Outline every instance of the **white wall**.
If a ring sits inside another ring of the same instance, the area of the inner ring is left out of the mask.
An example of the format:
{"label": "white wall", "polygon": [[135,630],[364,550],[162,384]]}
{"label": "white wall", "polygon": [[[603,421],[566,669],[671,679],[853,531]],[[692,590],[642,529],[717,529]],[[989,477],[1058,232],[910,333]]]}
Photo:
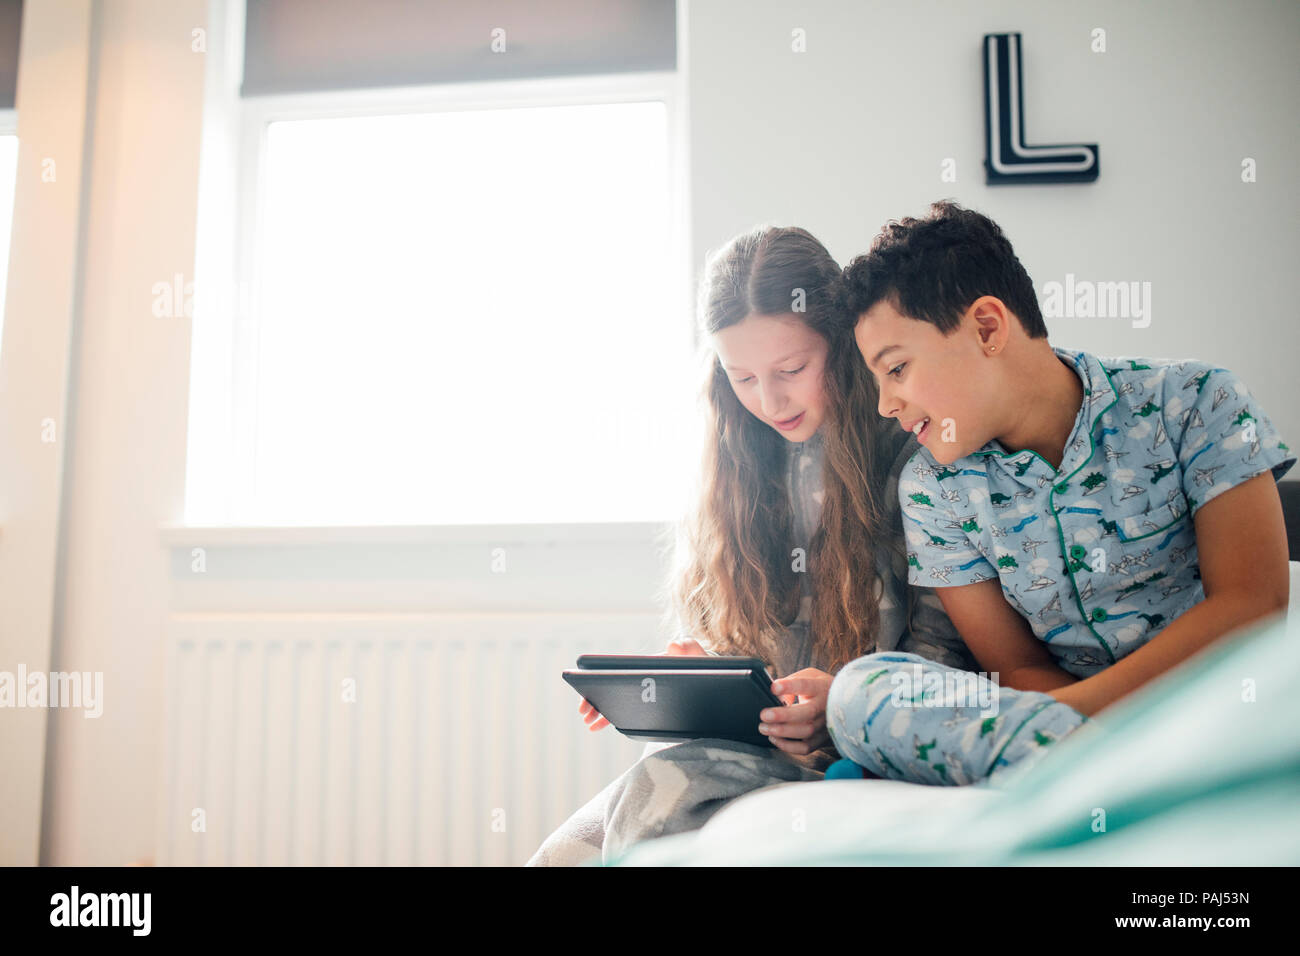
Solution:
{"label": "white wall", "polygon": [[[58,621],[61,582],[58,557],[71,419],[69,383],[75,376],[70,347],[77,315],[84,200],[87,190],[86,141],[93,26],[91,0],[54,0],[24,10],[21,43],[23,54],[17,89],[19,146],[0,364],[0,631],[0,669],[11,675],[48,669]],[[37,862],[47,737],[47,712],[38,708],[0,710],[0,749],[5,767],[0,779],[0,865],[31,865]]]}
{"label": "white wall", "polygon": [[[1152,322],[1143,330],[1122,319],[1058,319],[1047,322],[1052,343],[1102,354],[1209,359],[1242,375],[1291,446],[1300,448],[1300,392],[1294,363],[1300,352],[1294,281],[1300,189],[1294,166],[1300,151],[1295,60],[1300,44],[1300,4],[1288,1],[1094,0],[1086,4],[1003,0],[808,0],[693,0],[688,21],[695,261],[733,234],[762,222],[801,225],[820,238],[842,264],[865,249],[886,220],[922,213],[932,200],[951,197],[999,221],[1039,289],[1072,273],[1079,279],[1152,282]],[[1101,175],[1092,185],[985,186],[981,37],[994,32],[1022,32],[1027,144],[1098,143]],[[1239,174],[1243,157],[1257,159],[1258,182],[1244,185]],[[940,163],[947,156],[957,159],[957,183],[940,182]],[[1091,31],[1106,29],[1107,53],[1091,53]],[[805,29],[807,53],[791,52],[791,30]]]}
{"label": "white wall", "polygon": [[191,52],[191,29],[206,26],[205,0],[97,2],[94,66],[90,78],[94,108],[88,133],[88,187],[79,315],[72,350],[71,422],[64,499],[63,593],[57,602],[52,669],[104,672],[103,714],[94,720],[70,710],[50,710],[41,863],[56,865],[119,865],[152,856],[162,728],[162,636],[168,602],[168,554],[159,539],[159,525],[183,513],[190,328],[187,321],[154,317],[152,285],[177,272],[192,275],[199,143],[204,71],[204,55]]}

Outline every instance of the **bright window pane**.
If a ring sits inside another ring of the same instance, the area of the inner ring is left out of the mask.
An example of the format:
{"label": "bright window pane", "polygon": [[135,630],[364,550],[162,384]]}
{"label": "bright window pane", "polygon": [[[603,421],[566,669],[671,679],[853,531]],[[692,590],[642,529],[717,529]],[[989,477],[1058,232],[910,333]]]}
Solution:
{"label": "bright window pane", "polygon": [[425,523],[661,520],[676,516],[694,448],[686,433],[695,414],[689,322],[673,279],[666,110],[662,102],[278,122],[268,128],[261,231],[257,393],[251,500],[238,503],[236,520],[254,523]]}

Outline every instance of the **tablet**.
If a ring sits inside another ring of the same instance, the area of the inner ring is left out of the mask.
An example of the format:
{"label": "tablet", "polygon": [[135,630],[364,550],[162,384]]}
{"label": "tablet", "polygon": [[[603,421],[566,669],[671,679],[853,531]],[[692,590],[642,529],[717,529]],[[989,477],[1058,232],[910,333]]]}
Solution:
{"label": "tablet", "polygon": [[764,708],[786,706],[770,689],[772,680],[761,661],[755,658],[671,655],[645,656],[611,655],[584,655],[578,659],[579,668],[562,671],[563,679],[582,695],[621,733],[633,740],[678,742],[698,738],[717,738],[773,747],[768,737],[758,732],[759,714]]}

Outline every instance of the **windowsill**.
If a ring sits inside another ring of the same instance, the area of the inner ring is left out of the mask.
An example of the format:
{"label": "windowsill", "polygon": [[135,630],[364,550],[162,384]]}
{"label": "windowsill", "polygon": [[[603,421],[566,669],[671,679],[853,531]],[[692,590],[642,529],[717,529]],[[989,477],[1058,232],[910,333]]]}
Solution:
{"label": "windowsill", "polygon": [[542,544],[560,542],[657,542],[670,522],[594,522],[574,523],[426,525],[260,526],[215,526],[164,524],[159,527],[163,545],[171,548],[204,547],[267,547],[288,546],[418,544]]}
{"label": "windowsill", "polygon": [[171,589],[171,611],[176,614],[361,613],[383,616],[399,613],[474,614],[653,614],[659,610],[658,596],[673,546],[670,524],[653,522],[542,524],[339,526],[195,526],[168,523],[159,528]]}

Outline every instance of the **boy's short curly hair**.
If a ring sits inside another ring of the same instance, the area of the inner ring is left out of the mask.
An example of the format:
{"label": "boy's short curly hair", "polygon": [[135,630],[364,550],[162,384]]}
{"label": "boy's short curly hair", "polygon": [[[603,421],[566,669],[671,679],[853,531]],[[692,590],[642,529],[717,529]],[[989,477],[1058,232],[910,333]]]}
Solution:
{"label": "boy's short curly hair", "polygon": [[855,319],[885,299],[903,316],[933,324],[946,336],[958,327],[963,312],[978,298],[989,294],[1001,300],[1018,317],[1029,338],[1047,338],[1047,332],[1032,281],[998,225],[987,217],[948,200],[932,203],[928,217],[891,220],[874,240],[869,251],[853,259],[843,272],[837,293],[838,305]]}

